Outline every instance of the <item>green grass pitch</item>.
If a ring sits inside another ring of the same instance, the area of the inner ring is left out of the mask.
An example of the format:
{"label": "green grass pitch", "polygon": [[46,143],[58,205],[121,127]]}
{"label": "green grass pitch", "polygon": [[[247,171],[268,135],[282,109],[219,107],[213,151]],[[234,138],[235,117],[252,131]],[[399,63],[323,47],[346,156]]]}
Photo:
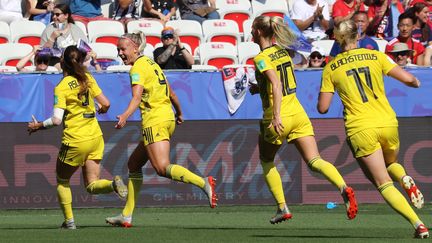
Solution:
{"label": "green grass pitch", "polygon": [[[111,216],[121,213],[121,209],[113,208],[74,209],[75,219],[78,229],[74,231],[58,229],[63,219],[60,210],[0,210],[0,242],[120,242],[228,242],[379,242],[405,242],[414,241],[413,237],[414,229],[401,217],[385,204],[360,204],[357,219],[347,221],[344,207],[340,204],[337,208],[329,210],[323,205],[296,205],[290,206],[294,219],[273,226],[268,221],[275,211],[275,206],[221,206],[215,209],[200,207],[140,208],[135,210],[133,223],[134,227],[128,229],[113,227],[105,223],[104,217]],[[417,212],[426,225],[432,225],[432,205],[428,204],[422,209]]]}

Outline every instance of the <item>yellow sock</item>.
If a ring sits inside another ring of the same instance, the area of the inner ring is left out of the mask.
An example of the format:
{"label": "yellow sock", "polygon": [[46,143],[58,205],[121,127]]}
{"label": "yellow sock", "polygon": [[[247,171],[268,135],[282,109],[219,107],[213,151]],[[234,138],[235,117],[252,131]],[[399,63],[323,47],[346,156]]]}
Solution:
{"label": "yellow sock", "polygon": [[139,195],[143,179],[143,175],[141,171],[136,173],[129,173],[128,188],[128,194],[126,204],[123,210],[122,215],[125,216],[131,216],[133,213],[135,206],[135,202],[136,202]]}
{"label": "yellow sock", "polygon": [[65,221],[73,219],[72,204],[72,195],[70,187],[69,180],[65,180],[63,179],[57,178],[57,194],[61,209],[64,215]]}
{"label": "yellow sock", "polygon": [[167,168],[166,170],[166,174],[167,178],[169,178],[173,180],[191,184],[195,185],[201,188],[204,188],[205,184],[205,182],[203,178],[193,173],[187,169],[179,165],[174,164],[170,164]]}
{"label": "yellow sock", "polygon": [[334,166],[330,163],[324,160],[320,157],[316,157],[316,158],[311,159],[308,163],[309,168],[313,171],[321,173],[322,175],[326,177],[326,179],[341,190],[346,186],[346,184],[343,178],[335,166]]}
{"label": "yellow sock", "polygon": [[400,163],[394,162],[387,166],[387,170],[389,174],[393,180],[400,183],[402,177],[406,175],[406,172],[404,168]]}
{"label": "yellow sock", "polygon": [[113,190],[112,181],[104,179],[102,179],[94,181],[87,186],[86,189],[90,194],[105,194],[113,192]]}
{"label": "yellow sock", "polygon": [[404,217],[414,226],[419,221],[420,221],[418,216],[417,215],[411,207],[403,195],[394,187],[393,182],[387,182],[377,188],[387,203],[397,212]]}
{"label": "yellow sock", "polygon": [[263,170],[263,175],[270,191],[273,195],[277,203],[280,208],[283,208],[285,204],[285,198],[282,183],[282,181],[279,173],[273,162],[266,162],[262,161],[261,163]]}

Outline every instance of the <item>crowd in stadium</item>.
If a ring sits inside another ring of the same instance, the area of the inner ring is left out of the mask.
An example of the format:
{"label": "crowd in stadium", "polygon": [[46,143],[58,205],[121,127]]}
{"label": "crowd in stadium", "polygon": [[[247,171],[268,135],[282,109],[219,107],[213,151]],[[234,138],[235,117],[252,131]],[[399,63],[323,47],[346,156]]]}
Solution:
{"label": "crowd in stadium", "polygon": [[[0,0],[0,43],[18,43],[27,45],[0,47],[0,51],[12,48],[18,50],[13,57],[4,57],[0,64],[4,66],[3,71],[14,70],[6,67],[13,66],[20,71],[53,71],[60,70],[58,55],[44,55],[50,57],[38,58],[38,53],[51,53],[48,48],[64,50],[68,45],[76,45],[80,39],[91,45],[88,49],[87,67],[91,70],[99,71],[113,65],[112,70],[116,68],[127,71],[120,59],[115,57],[118,37],[125,33],[141,30],[147,35],[147,46],[143,53],[153,59],[165,69],[196,69],[205,68],[218,69],[229,64],[253,64],[252,59],[259,51],[250,34],[250,26],[254,17],[260,15],[275,15],[283,17],[292,30],[297,33],[300,44],[292,46],[297,52],[293,54],[297,68],[321,68],[340,52],[340,47],[334,40],[333,30],[335,25],[346,19],[353,19],[360,28],[359,47],[383,51],[401,66],[431,66],[432,49],[428,47],[432,38],[432,23],[429,13],[432,7],[432,1],[424,0],[290,0],[283,1],[247,0],[123,0],[104,2],[100,0],[91,1],[73,0],[25,0],[21,1]],[[21,23],[28,20],[39,23]]]}

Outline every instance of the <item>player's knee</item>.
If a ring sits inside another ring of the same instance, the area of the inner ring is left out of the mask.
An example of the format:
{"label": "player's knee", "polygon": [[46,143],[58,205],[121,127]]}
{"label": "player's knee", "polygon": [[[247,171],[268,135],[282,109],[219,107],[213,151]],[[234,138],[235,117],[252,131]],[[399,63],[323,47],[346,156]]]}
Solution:
{"label": "player's knee", "polygon": [[166,177],[167,174],[166,169],[167,171],[167,166],[156,166],[155,169],[157,174],[162,177]]}
{"label": "player's knee", "polygon": [[57,184],[60,185],[69,186],[69,181],[70,181],[69,179],[65,179],[61,178],[57,175],[56,181],[57,179]]}

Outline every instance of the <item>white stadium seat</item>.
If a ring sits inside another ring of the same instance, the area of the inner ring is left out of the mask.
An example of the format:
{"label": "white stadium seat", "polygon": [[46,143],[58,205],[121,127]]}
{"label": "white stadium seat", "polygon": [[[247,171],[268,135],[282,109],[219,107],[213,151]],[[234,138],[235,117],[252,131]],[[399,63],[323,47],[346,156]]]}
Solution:
{"label": "white stadium seat", "polygon": [[[0,44],[0,65],[12,66],[16,66],[17,62],[22,58],[29,54],[32,50],[33,48],[31,45],[22,43],[3,43],[5,44]],[[31,66],[31,63],[26,64]]]}
{"label": "white stadium seat", "polygon": [[12,42],[19,43],[24,43],[29,44],[32,46],[41,44],[40,43],[41,36],[46,27],[42,22],[38,21],[18,20],[20,21],[15,21],[10,24],[10,30]]}
{"label": "white stadium seat", "polygon": [[238,25],[235,21],[231,20],[219,19],[214,20],[205,20],[202,24],[203,32],[206,42],[227,42],[236,45],[240,42],[240,37]]}
{"label": "white stadium seat", "polygon": [[110,20],[96,20],[98,21],[93,21],[89,22],[87,26],[89,41],[92,42],[98,42],[113,43],[111,44],[117,45],[118,40],[120,36],[124,34],[124,27],[122,23],[118,21]]}
{"label": "white stadium seat", "polygon": [[241,64],[245,64],[254,65],[253,58],[260,52],[260,48],[259,45],[253,42],[240,42],[238,46],[238,53],[239,63]]}
{"label": "white stadium seat", "polygon": [[244,37],[244,40],[245,42],[253,40],[252,39],[252,33],[251,35],[252,27],[253,19],[249,19],[243,22]]}
{"label": "white stadium seat", "polygon": [[255,17],[258,16],[262,15],[271,16],[279,16],[283,18],[284,14],[288,14],[288,8],[286,0],[253,0],[251,1],[252,9],[253,13]]}
{"label": "white stadium seat", "polygon": [[234,64],[238,64],[237,54],[237,50],[235,46],[229,43],[223,42],[209,42],[199,45],[199,53],[201,64],[207,65],[211,65],[215,66],[219,69],[226,65]]}
{"label": "white stadium seat", "polygon": [[154,56],[153,53],[155,49],[153,46],[154,45],[148,44],[147,44],[144,50],[143,54],[148,57],[152,59],[153,60],[154,60]]}
{"label": "white stadium seat", "polygon": [[9,24],[5,23],[7,22],[0,21],[0,44],[5,43],[11,42],[11,36]]}
{"label": "white stadium seat", "polygon": [[158,43],[162,42],[161,41],[161,31],[163,30],[164,26],[159,21],[155,20],[145,19],[141,19],[143,20],[135,20],[128,22],[127,27],[127,29],[128,33],[132,33],[135,31],[141,31],[145,34],[146,38],[146,42],[154,46]]}
{"label": "white stadium seat", "polygon": [[97,57],[97,59],[109,59],[117,61],[121,61],[118,56],[117,46],[113,44],[109,43],[89,43],[90,48],[96,53]]}
{"label": "white stadium seat", "polygon": [[240,32],[241,33],[243,33],[243,22],[248,19],[252,16],[251,4],[249,0],[216,0],[216,6],[218,7],[218,11],[220,15],[221,19],[228,19],[237,22]]}

